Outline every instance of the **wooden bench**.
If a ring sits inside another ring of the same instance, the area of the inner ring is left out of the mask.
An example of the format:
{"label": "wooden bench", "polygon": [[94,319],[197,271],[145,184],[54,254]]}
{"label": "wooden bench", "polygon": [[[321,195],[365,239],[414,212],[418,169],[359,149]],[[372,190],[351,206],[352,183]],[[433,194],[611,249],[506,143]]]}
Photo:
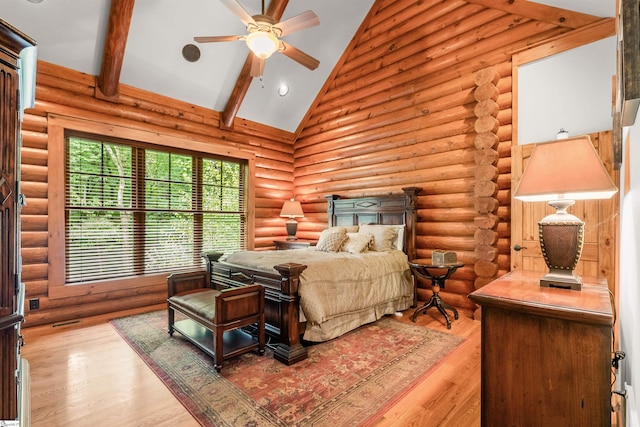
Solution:
{"label": "wooden bench", "polygon": [[[232,289],[218,290],[210,288],[208,273],[204,270],[188,272],[174,273],[167,277],[168,293],[168,331],[170,336],[176,331],[213,358],[216,371],[221,372],[222,361],[255,349],[261,355],[265,353],[264,288],[260,285],[249,285]],[[257,337],[241,329],[255,324]],[[183,314],[186,319],[175,322],[175,312]]]}

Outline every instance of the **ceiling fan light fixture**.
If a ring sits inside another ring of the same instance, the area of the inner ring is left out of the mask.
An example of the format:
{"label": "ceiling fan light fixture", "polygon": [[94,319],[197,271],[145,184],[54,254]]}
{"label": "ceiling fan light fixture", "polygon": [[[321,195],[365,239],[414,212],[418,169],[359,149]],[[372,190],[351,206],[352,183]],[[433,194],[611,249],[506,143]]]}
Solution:
{"label": "ceiling fan light fixture", "polygon": [[262,59],[268,59],[279,47],[279,40],[275,35],[267,31],[257,30],[250,33],[246,36],[246,43],[250,50],[257,56]]}

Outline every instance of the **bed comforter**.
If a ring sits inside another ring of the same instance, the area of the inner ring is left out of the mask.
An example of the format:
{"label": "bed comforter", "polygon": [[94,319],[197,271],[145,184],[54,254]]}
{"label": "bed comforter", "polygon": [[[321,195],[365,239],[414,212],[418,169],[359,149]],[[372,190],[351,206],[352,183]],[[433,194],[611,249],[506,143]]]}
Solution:
{"label": "bed comforter", "polygon": [[413,302],[414,287],[406,254],[399,250],[384,252],[368,252],[353,254],[345,252],[324,252],[312,248],[281,251],[244,251],[228,255],[221,260],[226,263],[272,273],[277,273],[273,266],[288,262],[296,262],[307,266],[300,276],[299,293],[300,297],[301,319],[307,323],[303,339],[311,341],[326,341],[366,323],[372,322],[385,315],[409,308]]}

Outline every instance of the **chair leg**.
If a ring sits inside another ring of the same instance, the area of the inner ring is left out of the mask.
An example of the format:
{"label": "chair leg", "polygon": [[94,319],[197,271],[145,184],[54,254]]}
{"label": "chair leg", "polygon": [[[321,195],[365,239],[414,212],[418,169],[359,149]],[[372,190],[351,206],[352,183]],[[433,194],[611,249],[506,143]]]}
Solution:
{"label": "chair leg", "polygon": [[212,331],[213,337],[213,348],[215,356],[214,364],[217,372],[221,372],[221,370],[223,363],[223,341],[224,329],[220,328],[214,327]]}
{"label": "chair leg", "polygon": [[173,328],[175,317],[175,313],[171,306],[169,306],[168,309],[168,332],[170,336],[172,336],[174,332],[174,328]]}

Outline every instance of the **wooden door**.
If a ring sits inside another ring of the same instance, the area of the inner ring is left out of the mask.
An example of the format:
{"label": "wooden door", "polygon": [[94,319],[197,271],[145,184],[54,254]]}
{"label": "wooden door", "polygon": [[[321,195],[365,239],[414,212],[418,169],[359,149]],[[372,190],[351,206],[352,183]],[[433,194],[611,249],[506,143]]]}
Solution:
{"label": "wooden door", "polygon": [[[618,193],[609,200],[579,201],[567,211],[585,221],[585,235],[583,251],[575,272],[581,276],[598,277],[606,277],[610,290],[615,290],[616,270],[617,235],[619,216],[619,195]],[[554,211],[546,202],[523,202],[512,198],[512,213],[511,268],[547,272],[547,267],[541,253],[538,234],[538,221]],[[589,134],[591,140],[615,183],[619,187],[619,171],[613,170],[613,154],[612,131]],[[512,195],[517,185],[533,148],[533,144],[512,146]]]}

